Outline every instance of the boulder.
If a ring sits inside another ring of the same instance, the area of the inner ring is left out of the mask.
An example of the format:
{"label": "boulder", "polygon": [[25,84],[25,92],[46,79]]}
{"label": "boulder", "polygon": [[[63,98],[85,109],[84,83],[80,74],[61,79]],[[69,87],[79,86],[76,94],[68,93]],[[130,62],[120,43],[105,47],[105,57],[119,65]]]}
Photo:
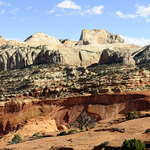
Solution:
{"label": "boulder", "polygon": [[38,44],[39,43],[41,45],[61,45],[61,42],[57,39],[42,32],[42,31],[40,32],[39,32],[35,34],[34,34],[27,38],[24,42],[29,43],[37,43]]}
{"label": "boulder", "polygon": [[106,49],[104,50],[103,51],[100,57],[99,64],[106,64],[119,63],[123,63],[127,65],[135,65],[135,62],[133,58],[130,53],[117,51]]}
{"label": "boulder", "polygon": [[124,40],[117,34],[118,35],[114,35],[105,30],[100,29],[88,30],[83,29],[81,35],[79,42],[79,45],[97,44],[105,44],[120,43],[124,43]]}

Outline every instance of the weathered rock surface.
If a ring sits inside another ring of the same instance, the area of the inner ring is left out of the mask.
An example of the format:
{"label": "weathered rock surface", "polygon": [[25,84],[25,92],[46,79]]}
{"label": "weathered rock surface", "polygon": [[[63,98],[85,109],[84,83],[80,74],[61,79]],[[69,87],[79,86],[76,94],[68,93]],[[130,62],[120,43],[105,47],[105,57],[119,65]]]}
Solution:
{"label": "weathered rock surface", "polygon": [[7,41],[6,40],[1,37],[3,36],[0,36],[0,45],[3,44],[7,43]]}
{"label": "weathered rock surface", "polygon": [[61,45],[61,42],[57,39],[51,36],[47,35],[41,31],[42,32],[39,32],[35,34],[34,34],[27,38],[24,42],[29,43],[34,43],[42,45],[44,44],[48,45],[52,44],[50,45]]}
{"label": "weathered rock surface", "polygon": [[11,44],[9,42],[7,45],[3,45],[1,48],[2,50],[0,53],[0,70],[4,70],[17,68],[20,69],[30,65],[34,65],[44,63],[63,63],[64,61],[63,57],[60,51],[58,50],[52,50],[51,48],[43,46],[31,47],[33,46],[24,45],[24,46],[13,44],[12,43],[18,43],[15,41],[11,41]]}
{"label": "weathered rock surface", "polygon": [[20,123],[30,119],[47,115],[56,121],[57,126],[64,125],[68,126],[69,124],[74,122],[84,109],[85,110],[86,110],[88,114],[95,114],[98,116],[98,120],[111,119],[115,117],[119,114],[125,114],[129,111],[133,111],[131,110],[135,109],[138,111],[146,110],[150,109],[150,103],[149,99],[150,95],[150,93],[147,89],[147,91],[141,91],[122,93],[113,94],[109,93],[110,94],[91,95],[87,95],[72,97],[58,99],[50,100],[52,99],[46,100],[36,100],[38,99],[33,100],[29,98],[29,99],[21,101],[15,102],[1,102],[0,111],[1,114],[0,119],[0,135],[3,135],[8,133],[16,128]]}
{"label": "weathered rock surface", "polygon": [[[30,141],[29,146],[25,141],[25,145],[18,144],[17,145],[7,146],[8,149],[12,148],[16,149],[18,145],[20,148],[27,149],[33,149],[37,148],[46,149],[53,146],[65,146],[75,149],[83,148],[84,149],[91,149],[96,146],[105,141],[109,141],[109,145],[114,147],[118,146],[120,147],[125,139],[136,138],[142,138],[142,140],[148,140],[150,135],[143,134],[149,126],[149,117],[145,118],[136,119],[129,121],[123,122],[119,124],[110,124],[110,119],[114,119],[117,115],[122,116],[128,112],[134,109],[138,111],[142,111],[150,109],[150,101],[149,99],[150,95],[149,91],[139,91],[137,92],[131,92],[115,94],[107,94],[88,96],[76,97],[64,99],[60,99],[44,101],[30,101],[30,100],[18,103],[14,103],[6,104],[1,102],[0,110],[1,114],[0,119],[1,131],[1,135],[15,129],[22,122],[27,122],[25,126],[21,127],[21,130],[16,131],[12,134],[7,135],[1,141],[0,145],[5,142],[7,142],[11,140],[14,134],[18,134],[22,136],[33,135],[34,131],[38,132],[42,132],[47,131],[47,129],[52,131],[57,129],[54,121],[50,119],[52,117],[56,122],[58,126],[68,124],[75,121],[78,116],[80,115],[83,110],[86,110],[87,114],[90,115],[94,114],[98,115],[98,120],[101,120],[98,125],[99,128],[95,130],[85,132],[81,132],[71,135],[60,137],[45,138],[40,140],[39,139],[40,145],[36,145],[38,141]],[[116,127],[121,130],[126,130],[122,133],[118,132],[112,132],[112,129]],[[48,114],[46,119],[45,117],[30,120],[37,117]],[[42,147],[41,145],[45,139],[45,143],[49,143],[48,147],[44,143]],[[101,134],[101,138],[99,140],[99,134]],[[72,141],[68,142],[70,138]],[[109,119],[108,121],[104,119]],[[104,129],[102,133],[102,128]]]}
{"label": "weathered rock surface", "polygon": [[148,45],[144,47],[140,50],[135,53],[134,54],[134,59],[137,65],[138,64],[144,63],[150,61],[150,45]]}
{"label": "weathered rock surface", "polygon": [[125,52],[115,51],[107,49],[103,50],[103,51],[100,57],[99,64],[106,64],[119,63],[123,63],[127,65],[134,65],[135,63],[133,58],[130,53]]}
{"label": "weathered rock surface", "polygon": [[88,30],[83,29],[81,35],[79,42],[80,45],[96,44],[104,44],[119,43],[124,43],[124,40],[118,35],[114,35],[105,30],[100,29]]}
{"label": "weathered rock surface", "polygon": [[68,39],[64,39],[66,40],[59,40],[61,43],[68,47],[70,47],[74,46],[79,42],[75,41],[72,41]]}
{"label": "weathered rock surface", "polygon": [[[98,44],[82,45],[78,45],[74,46],[69,44],[65,44],[68,46],[66,46],[60,42],[60,41],[53,37],[47,35],[42,32],[38,32],[40,33],[34,34],[27,39],[26,38],[25,42],[20,42],[12,40],[0,46],[0,71],[14,68],[18,68],[18,69],[31,65],[39,64],[44,63],[63,63],[71,65],[80,66],[85,66],[85,67],[95,63],[98,63],[101,55],[102,51],[107,48],[112,50],[117,51],[120,53],[124,52],[128,53],[129,52],[134,52],[140,49],[142,47],[136,45],[123,43],[105,44]],[[126,64],[128,64],[129,63],[128,59]],[[108,39],[103,39],[106,40]]]}

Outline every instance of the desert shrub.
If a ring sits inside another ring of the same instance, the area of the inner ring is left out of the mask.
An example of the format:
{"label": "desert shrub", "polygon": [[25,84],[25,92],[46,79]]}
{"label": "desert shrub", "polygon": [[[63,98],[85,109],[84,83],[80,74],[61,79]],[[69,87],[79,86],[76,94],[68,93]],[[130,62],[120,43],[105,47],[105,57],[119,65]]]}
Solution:
{"label": "desert shrub", "polygon": [[141,112],[139,112],[141,111],[137,112],[138,117],[142,116],[141,115]]}
{"label": "desert shrub", "polygon": [[134,138],[135,139],[126,140],[124,141],[122,146],[121,149],[122,150],[146,150],[145,143],[142,143],[141,140],[138,140]]}
{"label": "desert shrub", "polygon": [[39,133],[40,132],[37,132],[32,135],[38,137]]}
{"label": "desert shrub", "polygon": [[13,136],[11,143],[10,141],[9,144],[13,144],[20,143],[20,141],[23,139],[17,134],[15,136],[14,134],[14,138]]}
{"label": "desert shrub", "polygon": [[126,119],[130,120],[133,119],[134,119],[134,117],[133,113],[129,112],[128,113],[126,117]]}
{"label": "desert shrub", "polygon": [[146,129],[145,133],[146,133],[150,132],[150,128]]}
{"label": "desert shrub", "polygon": [[126,119],[131,120],[132,119],[136,119],[140,117],[141,117],[141,112],[139,111],[140,112],[136,112],[135,108],[134,111],[133,109],[134,113],[128,112],[127,116],[126,114]]}
{"label": "desert shrub", "polygon": [[72,130],[68,131],[68,134],[72,134],[77,133],[77,130]]}
{"label": "desert shrub", "polygon": [[112,129],[114,130],[112,131],[118,131],[119,130],[118,127],[116,127]]}
{"label": "desert shrub", "polygon": [[97,119],[98,116],[96,115],[88,116],[88,115],[85,110],[83,111],[82,111],[80,115],[77,119],[79,129],[81,130],[85,127],[89,127],[90,128],[95,126],[95,123],[94,123]]}
{"label": "desert shrub", "polygon": [[59,136],[67,135],[66,131],[63,131],[58,134],[56,135]]}

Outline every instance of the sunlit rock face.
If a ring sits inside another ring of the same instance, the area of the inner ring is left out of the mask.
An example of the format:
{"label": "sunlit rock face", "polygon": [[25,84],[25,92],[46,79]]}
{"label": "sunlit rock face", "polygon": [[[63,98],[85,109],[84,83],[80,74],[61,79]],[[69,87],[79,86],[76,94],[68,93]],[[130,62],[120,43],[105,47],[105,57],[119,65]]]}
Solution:
{"label": "sunlit rock face", "polygon": [[79,44],[83,45],[94,44],[105,44],[120,43],[124,43],[124,40],[117,34],[118,35],[114,35],[105,30],[100,29],[88,30],[83,29],[81,35],[80,39]]}

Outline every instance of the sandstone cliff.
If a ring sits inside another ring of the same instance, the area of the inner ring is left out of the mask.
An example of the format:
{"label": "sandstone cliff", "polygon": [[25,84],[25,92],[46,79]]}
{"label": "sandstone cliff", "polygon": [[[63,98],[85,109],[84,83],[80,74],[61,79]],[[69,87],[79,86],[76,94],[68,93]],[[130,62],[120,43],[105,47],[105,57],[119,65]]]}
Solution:
{"label": "sandstone cliff", "polygon": [[122,52],[122,53],[118,51],[115,52],[115,51],[107,49],[106,49],[102,52],[99,62],[99,64],[106,64],[119,63],[123,63],[127,65],[134,65],[135,63],[133,58],[130,53],[129,51],[129,53],[125,52]]}
{"label": "sandstone cliff", "polygon": [[87,30],[83,29],[81,35],[79,42],[80,45],[96,44],[106,44],[110,43],[108,44],[115,43],[124,43],[124,40],[118,35],[114,35],[105,30],[99,29],[95,29],[91,31],[92,30]]}
{"label": "sandstone cliff", "polygon": [[[131,44],[122,43],[106,44],[102,44],[78,45],[72,46],[76,43],[65,40],[63,45],[60,41],[53,37],[47,35],[42,32],[38,32],[40,33],[34,34],[25,40],[25,42],[20,42],[12,40],[0,46],[0,71],[9,69],[18,68],[20,69],[27,66],[39,64],[44,63],[57,63],[73,65],[78,66],[85,66],[85,67],[95,63],[98,63],[101,56],[101,54],[104,49],[107,49],[114,50],[110,53],[117,53],[115,52],[120,53],[118,57],[122,56],[122,52],[127,54],[127,56],[129,52],[132,53],[140,49],[142,47]],[[125,63],[127,61],[126,65],[127,64],[133,64],[135,63],[127,59],[124,59]],[[115,38],[117,42],[118,41],[122,42],[124,41],[120,40],[119,35]],[[105,43],[110,43],[114,41],[108,42],[108,38],[104,38]],[[94,34],[92,38],[93,38],[94,42],[96,37],[97,39],[97,34]],[[108,32],[101,30],[104,32],[108,34],[110,34]],[[90,36],[90,32],[85,33]],[[100,30],[95,30],[99,33]]]}
{"label": "sandstone cliff", "polygon": [[68,126],[70,124],[74,123],[83,110],[87,110],[86,111],[89,115],[93,114],[98,116],[98,120],[111,119],[115,117],[119,114],[123,115],[132,110],[135,109],[138,111],[146,110],[150,109],[150,103],[149,96],[150,98],[150,93],[147,89],[147,91],[138,91],[132,92],[111,94],[111,93],[107,94],[91,95],[87,95],[72,97],[57,99],[41,100],[28,98],[21,101],[3,102],[0,103],[0,136],[6,134],[15,129],[16,129],[19,124],[30,119],[47,115],[55,120],[57,125],[58,126],[63,124]]}
{"label": "sandstone cliff", "polygon": [[133,57],[134,55],[134,59],[136,63],[137,64],[145,63],[149,61],[150,61],[150,45],[148,45],[144,47],[135,53],[134,53]]}
{"label": "sandstone cliff", "polygon": [[7,43],[5,39],[2,38],[2,36],[0,36],[0,45],[3,44]]}

